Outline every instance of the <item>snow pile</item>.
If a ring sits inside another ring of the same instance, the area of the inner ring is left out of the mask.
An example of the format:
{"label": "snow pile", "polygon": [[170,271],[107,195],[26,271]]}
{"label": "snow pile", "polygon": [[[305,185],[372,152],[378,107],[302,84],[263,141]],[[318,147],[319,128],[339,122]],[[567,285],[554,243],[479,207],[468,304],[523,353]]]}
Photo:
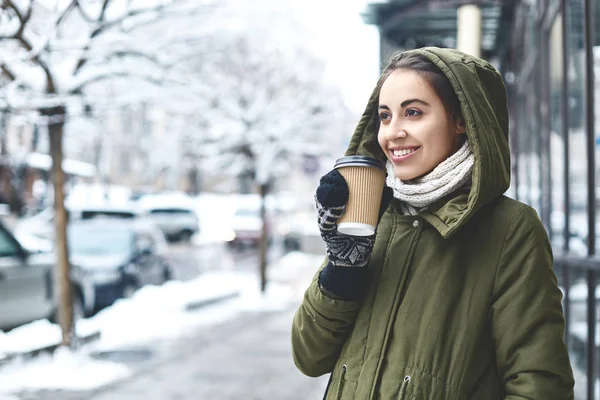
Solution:
{"label": "snow pile", "polygon": [[227,312],[216,313],[210,308],[203,312],[196,313],[187,311],[185,306],[216,298],[231,296],[240,291],[246,278],[233,272],[216,272],[205,274],[190,282],[168,282],[162,286],[147,286],[136,292],[132,298],[119,300],[112,306],[102,311],[92,318],[80,322],[80,326],[90,329],[97,329],[101,332],[100,347],[105,348],[113,348],[135,344],[146,343],[156,340],[174,338],[196,326],[218,322],[231,315]]}
{"label": "snow pile", "polygon": [[[0,331],[0,355],[5,354],[15,354],[24,353],[42,348],[48,347],[56,344],[61,341],[61,331],[59,326],[46,320],[39,320],[17,328],[7,333]],[[93,327],[77,326],[79,336],[86,336],[95,330],[89,330]]]}
{"label": "snow pile", "polygon": [[[0,377],[0,392],[16,392],[25,388],[32,390],[42,389],[88,390],[97,388],[119,379],[124,379],[130,375],[130,370],[123,364],[94,360],[85,355],[80,354],[61,348],[52,355],[44,355],[26,364],[18,363],[13,363],[3,368]],[[0,393],[0,400],[6,399]]]}

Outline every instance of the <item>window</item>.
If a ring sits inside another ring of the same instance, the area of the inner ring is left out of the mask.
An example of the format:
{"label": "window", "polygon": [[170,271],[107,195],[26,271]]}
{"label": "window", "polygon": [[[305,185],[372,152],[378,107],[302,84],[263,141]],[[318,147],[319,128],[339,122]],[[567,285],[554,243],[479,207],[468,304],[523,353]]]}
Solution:
{"label": "window", "polygon": [[120,211],[98,210],[86,210],[81,212],[80,219],[85,220],[92,219],[102,217],[119,218],[128,219],[135,218],[135,213],[126,211]]}
{"label": "window", "polygon": [[160,209],[154,209],[149,212],[152,215],[162,215],[171,216],[188,215],[192,215],[193,211],[187,209],[171,208],[162,208]]}
{"label": "window", "polygon": [[130,254],[133,241],[133,232],[128,227],[115,227],[90,225],[85,223],[69,225],[68,229],[69,249],[71,255],[90,256],[101,256],[114,255],[125,256]]}

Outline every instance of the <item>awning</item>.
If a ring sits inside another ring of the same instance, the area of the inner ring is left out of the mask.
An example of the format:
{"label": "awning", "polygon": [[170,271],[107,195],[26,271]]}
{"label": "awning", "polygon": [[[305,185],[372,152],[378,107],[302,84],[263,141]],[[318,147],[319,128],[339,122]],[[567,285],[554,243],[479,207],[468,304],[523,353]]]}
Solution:
{"label": "awning", "polygon": [[[388,1],[368,4],[367,8],[363,16],[366,23],[376,25],[384,39],[400,48],[405,49],[428,46],[449,47],[455,47],[457,32],[457,15],[458,1],[422,0],[390,0]],[[482,50],[484,54],[489,56],[499,50],[501,46],[501,38],[499,34],[505,14],[515,8],[513,0],[482,0],[478,2],[482,11]]]}

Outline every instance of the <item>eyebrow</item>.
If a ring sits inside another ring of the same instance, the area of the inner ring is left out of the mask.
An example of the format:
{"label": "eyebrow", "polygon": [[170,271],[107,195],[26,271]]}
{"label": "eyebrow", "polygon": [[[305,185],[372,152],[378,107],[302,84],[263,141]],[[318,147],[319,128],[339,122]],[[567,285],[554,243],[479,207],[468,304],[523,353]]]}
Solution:
{"label": "eyebrow", "polygon": [[[422,100],[418,99],[410,99],[403,101],[400,106],[402,107],[400,108],[404,108],[413,103],[418,103],[422,104],[426,106],[430,106],[428,103]],[[385,105],[379,105],[378,109],[384,109],[389,110],[389,107]]]}

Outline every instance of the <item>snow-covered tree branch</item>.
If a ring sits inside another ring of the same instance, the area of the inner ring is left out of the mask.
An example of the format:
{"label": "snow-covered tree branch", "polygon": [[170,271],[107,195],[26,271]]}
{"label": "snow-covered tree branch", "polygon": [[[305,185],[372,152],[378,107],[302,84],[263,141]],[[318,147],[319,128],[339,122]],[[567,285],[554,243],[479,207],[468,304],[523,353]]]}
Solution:
{"label": "snow-covered tree branch", "polygon": [[[177,49],[177,39],[193,37],[198,34],[198,29],[176,30],[178,35],[169,35],[169,30],[154,33],[163,37],[155,45],[136,34],[136,30],[147,28],[152,32],[152,22],[168,16],[183,18],[182,8],[194,9],[197,14],[209,3],[194,1],[158,0],[73,0],[67,1],[37,0],[0,0],[0,78],[6,87],[0,92],[0,105],[19,111],[34,112],[46,121],[53,164],[52,169],[56,230],[57,270],[60,298],[60,320],[63,331],[63,345],[72,344],[72,305],[63,189],[66,175],[62,169],[64,128],[72,105],[83,100],[88,87],[104,82],[126,78],[136,81],[150,82],[156,86],[179,82],[169,76],[171,67],[167,57],[180,58],[167,51],[165,59],[157,47],[169,41]],[[137,96],[143,102],[144,92]],[[127,96],[132,91],[122,90]]]}
{"label": "snow-covered tree branch", "polygon": [[265,50],[247,38],[239,37],[229,47],[221,51],[216,65],[211,65],[205,76],[210,76],[215,88],[211,101],[212,107],[206,117],[209,133],[202,152],[207,160],[208,168],[228,169],[232,174],[246,174],[254,177],[257,185],[269,184],[289,170],[290,163],[301,156],[327,153],[322,137],[335,122],[339,104],[335,91],[328,89],[323,77],[324,67],[310,54],[300,49],[289,55],[277,50]]}

